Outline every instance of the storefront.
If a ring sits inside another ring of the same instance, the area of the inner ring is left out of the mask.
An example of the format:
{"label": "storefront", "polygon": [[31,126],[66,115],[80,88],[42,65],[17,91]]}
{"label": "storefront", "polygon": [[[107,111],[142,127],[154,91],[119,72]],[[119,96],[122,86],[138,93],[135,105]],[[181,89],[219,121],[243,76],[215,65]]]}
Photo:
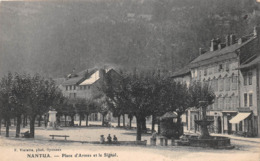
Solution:
{"label": "storefront", "polygon": [[229,123],[231,123],[234,127],[234,124],[236,128],[236,132],[234,133],[240,134],[246,136],[253,136],[253,121],[254,123],[252,112],[238,112],[238,114],[230,120],[229,119]]}

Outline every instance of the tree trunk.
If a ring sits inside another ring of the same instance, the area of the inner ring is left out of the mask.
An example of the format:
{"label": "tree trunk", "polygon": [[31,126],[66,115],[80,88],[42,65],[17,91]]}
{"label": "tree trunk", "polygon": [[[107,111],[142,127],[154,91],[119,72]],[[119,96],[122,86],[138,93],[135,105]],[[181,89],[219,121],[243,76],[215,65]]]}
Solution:
{"label": "tree trunk", "polygon": [[178,112],[177,121],[177,127],[178,135],[178,139],[182,134],[183,136],[183,129],[181,121],[181,115],[183,114],[179,113]]}
{"label": "tree trunk", "polygon": [[18,115],[17,118],[16,132],[16,137],[19,137],[20,135],[20,128],[22,120],[21,119],[21,115]]}
{"label": "tree trunk", "polygon": [[104,118],[105,120],[105,115],[103,113],[102,116],[102,126],[104,126],[104,120],[105,122]]}
{"label": "tree trunk", "polygon": [[28,124],[28,120],[26,115],[25,117],[25,126],[29,125]]}
{"label": "tree trunk", "polygon": [[9,137],[9,124],[10,120],[9,119],[5,119],[6,131],[6,137]]}
{"label": "tree trunk", "polygon": [[152,118],[152,129],[151,129],[153,133],[155,130],[155,117],[156,117],[153,113]]}
{"label": "tree trunk", "polygon": [[15,116],[14,118],[14,126],[18,125],[17,124],[17,121]]}
{"label": "tree trunk", "polygon": [[80,118],[79,122],[79,126],[81,126],[82,116],[80,114],[80,116],[79,120]]}
{"label": "tree trunk", "polygon": [[142,122],[141,118],[136,117],[137,125],[137,130],[136,141],[141,141],[142,129]]}
{"label": "tree trunk", "polygon": [[120,127],[120,116],[122,115],[119,115],[118,118],[118,127]]}
{"label": "tree trunk", "polygon": [[74,126],[74,115],[72,115],[71,118],[70,126]]}
{"label": "tree trunk", "polygon": [[88,114],[86,114],[86,126],[88,126]]}
{"label": "tree trunk", "polygon": [[23,115],[23,129],[25,127],[26,123],[26,117],[27,116]]}
{"label": "tree trunk", "polygon": [[132,121],[133,117],[130,117],[129,126],[131,130],[132,127]]}
{"label": "tree trunk", "polygon": [[65,125],[64,125],[66,128],[67,124],[67,115],[65,115]]}
{"label": "tree trunk", "polygon": [[38,123],[38,127],[42,126],[41,125],[41,116],[39,114]]}
{"label": "tree trunk", "polygon": [[47,118],[46,114],[45,116],[44,114],[44,125],[46,129],[47,127],[47,122],[48,124]]}
{"label": "tree trunk", "polygon": [[125,127],[125,114],[123,114],[123,127]]}
{"label": "tree trunk", "polygon": [[143,133],[147,133],[146,122],[146,118],[143,118],[142,121],[142,131]]}
{"label": "tree trunk", "polygon": [[34,117],[30,118],[30,138],[34,138],[35,132],[35,126],[34,128],[35,120],[36,116],[32,116]]}
{"label": "tree trunk", "polygon": [[161,133],[160,120],[159,118],[158,120],[158,134],[160,134]]}

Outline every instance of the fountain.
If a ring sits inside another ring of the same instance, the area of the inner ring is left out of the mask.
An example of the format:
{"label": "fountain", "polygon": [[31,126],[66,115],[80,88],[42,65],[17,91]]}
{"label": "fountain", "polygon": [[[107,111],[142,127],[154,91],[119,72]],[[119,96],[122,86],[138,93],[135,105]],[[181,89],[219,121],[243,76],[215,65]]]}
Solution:
{"label": "fountain", "polygon": [[52,109],[48,112],[49,114],[49,121],[47,127],[48,130],[53,129],[57,130],[58,128],[56,118],[57,111],[56,111],[53,109]]}
{"label": "fountain", "polygon": [[200,147],[209,147],[221,149],[231,149],[235,147],[233,146],[231,146],[230,143],[230,139],[226,137],[212,136],[211,137],[208,131],[208,126],[214,122],[213,120],[207,120],[206,115],[206,109],[208,105],[208,102],[206,101],[200,101],[200,106],[202,109],[202,119],[200,120],[195,120],[195,123],[199,125],[201,128],[201,135],[199,136],[193,136],[189,137],[189,143],[191,146]]}

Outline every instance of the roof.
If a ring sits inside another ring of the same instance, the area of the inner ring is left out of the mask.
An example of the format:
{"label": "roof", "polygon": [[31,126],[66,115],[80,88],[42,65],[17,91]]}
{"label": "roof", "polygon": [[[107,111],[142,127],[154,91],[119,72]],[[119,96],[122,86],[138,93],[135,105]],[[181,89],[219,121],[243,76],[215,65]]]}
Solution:
{"label": "roof", "polygon": [[99,69],[93,68],[95,69],[87,69],[82,71],[75,74],[74,74],[75,76],[68,79],[63,82],[62,85],[78,85],[80,83],[86,78],[90,77],[93,73],[97,71]]}
{"label": "roof", "polygon": [[188,65],[183,68],[173,73],[171,77],[173,78],[182,76],[189,75],[191,73],[189,65]]}
{"label": "roof", "polygon": [[162,116],[160,117],[161,119],[170,118],[177,118],[177,116],[176,112],[167,112]]}
{"label": "roof", "polygon": [[77,76],[79,77],[74,77],[67,80],[62,83],[62,85],[74,85],[78,84],[78,81],[79,83],[81,79],[82,81],[83,77],[81,76]]}
{"label": "roof", "polygon": [[190,63],[191,65],[191,67],[196,67],[198,66],[207,64],[215,62],[220,61],[237,57],[237,54],[234,52],[250,42],[254,40],[257,37],[253,37],[246,41],[241,44],[236,43],[232,45],[226,47],[220,50],[210,51],[207,52],[201,55],[195,59]]}
{"label": "roof", "polygon": [[57,78],[53,79],[57,86],[58,84],[58,86],[61,85],[65,80],[65,78]]}
{"label": "roof", "polygon": [[242,69],[251,67],[255,65],[260,64],[260,56],[256,56],[255,59],[251,60],[253,61],[247,62],[247,61],[244,63],[240,65],[239,69]]}
{"label": "roof", "polygon": [[90,76],[90,77],[86,79],[81,83],[79,84],[82,85],[90,85],[94,83],[98,80],[100,79],[100,71],[98,70],[91,75]]}

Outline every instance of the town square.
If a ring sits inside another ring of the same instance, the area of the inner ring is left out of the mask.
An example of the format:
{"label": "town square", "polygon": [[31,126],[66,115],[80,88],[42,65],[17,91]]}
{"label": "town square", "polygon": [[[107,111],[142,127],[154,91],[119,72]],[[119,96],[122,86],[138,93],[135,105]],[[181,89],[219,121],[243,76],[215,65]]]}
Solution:
{"label": "town square", "polygon": [[211,161],[259,161],[260,155],[260,2],[255,0],[106,0],[46,1],[0,1],[0,161],[15,160],[112,160]]}

